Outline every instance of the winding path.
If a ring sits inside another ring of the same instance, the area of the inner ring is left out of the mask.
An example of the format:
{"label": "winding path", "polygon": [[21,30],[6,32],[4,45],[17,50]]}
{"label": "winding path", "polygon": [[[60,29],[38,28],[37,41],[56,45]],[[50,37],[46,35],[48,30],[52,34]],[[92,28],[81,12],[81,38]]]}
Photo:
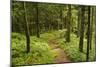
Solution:
{"label": "winding path", "polygon": [[48,43],[52,49],[56,54],[54,61],[54,63],[66,63],[71,62],[69,58],[65,52],[64,51],[64,50],[59,47],[59,42],[58,44],[57,39],[50,39],[48,42]]}

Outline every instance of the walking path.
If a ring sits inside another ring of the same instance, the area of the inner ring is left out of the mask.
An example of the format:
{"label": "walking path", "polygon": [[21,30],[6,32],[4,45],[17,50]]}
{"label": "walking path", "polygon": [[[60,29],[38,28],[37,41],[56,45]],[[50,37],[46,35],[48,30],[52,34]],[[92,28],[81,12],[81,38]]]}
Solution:
{"label": "walking path", "polygon": [[54,61],[54,63],[63,63],[67,62],[65,63],[71,62],[69,59],[69,58],[65,52],[64,51],[64,50],[59,47],[59,42],[58,44],[57,39],[50,39],[48,42],[48,43],[52,49],[56,54]]}

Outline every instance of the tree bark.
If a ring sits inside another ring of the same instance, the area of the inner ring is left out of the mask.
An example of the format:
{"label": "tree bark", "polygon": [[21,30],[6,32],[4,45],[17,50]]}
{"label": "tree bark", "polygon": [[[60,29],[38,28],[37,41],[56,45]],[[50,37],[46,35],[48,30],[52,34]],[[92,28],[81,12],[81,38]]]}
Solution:
{"label": "tree bark", "polygon": [[79,51],[82,52],[83,52],[83,47],[84,35],[84,26],[85,20],[84,22],[85,18],[84,16],[85,12],[85,6],[81,6],[81,13],[82,11],[81,16],[81,25],[80,36],[79,47]]}
{"label": "tree bark", "polygon": [[93,24],[94,20],[93,18],[94,14],[93,16],[94,12],[93,7],[91,7],[92,11],[91,9],[91,26],[90,24],[91,27],[90,32],[91,30],[90,35],[90,49],[92,49],[92,34],[93,30],[92,32],[93,28]]}
{"label": "tree bark", "polygon": [[89,61],[89,52],[90,40],[90,31],[91,33],[90,28],[90,5],[88,8],[88,28],[87,41],[87,50],[86,61]]}
{"label": "tree bark", "polygon": [[66,38],[66,42],[70,42],[70,29],[71,17],[71,5],[68,5],[68,12],[67,17],[68,19],[66,21],[68,20],[67,25]]}
{"label": "tree bark", "polygon": [[40,38],[40,32],[39,27],[39,23],[38,18],[39,20],[38,15],[38,3],[36,3],[36,27],[37,31],[36,29],[37,37]]}
{"label": "tree bark", "polygon": [[27,49],[27,53],[31,52],[30,51],[30,36],[28,23],[27,17],[26,4],[24,1],[24,13],[25,23],[25,27],[26,39]]}
{"label": "tree bark", "polygon": [[61,23],[62,23],[60,26],[62,27],[59,29],[63,29],[63,19],[62,21],[63,16],[62,18],[63,14],[63,10],[61,5],[60,14]]}
{"label": "tree bark", "polygon": [[77,37],[81,36],[80,35],[80,27],[81,19],[80,21],[81,15],[80,6],[78,6],[78,18],[77,29]]}

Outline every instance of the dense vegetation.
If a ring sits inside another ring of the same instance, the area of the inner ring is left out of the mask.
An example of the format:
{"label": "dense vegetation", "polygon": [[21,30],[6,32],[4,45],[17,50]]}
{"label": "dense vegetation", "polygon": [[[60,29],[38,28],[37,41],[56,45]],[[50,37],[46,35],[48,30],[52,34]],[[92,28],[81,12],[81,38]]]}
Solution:
{"label": "dense vegetation", "polygon": [[[91,61],[95,61],[96,55],[95,57],[96,50],[95,52],[96,36],[96,31],[95,33],[96,26],[95,28],[96,22],[96,7],[94,6],[75,5],[65,4],[58,4],[44,3],[30,2],[12,1],[12,65],[26,65],[31,64],[29,65],[36,64],[46,64],[55,63],[72,62]],[[63,60],[61,56],[65,56],[63,58]]]}

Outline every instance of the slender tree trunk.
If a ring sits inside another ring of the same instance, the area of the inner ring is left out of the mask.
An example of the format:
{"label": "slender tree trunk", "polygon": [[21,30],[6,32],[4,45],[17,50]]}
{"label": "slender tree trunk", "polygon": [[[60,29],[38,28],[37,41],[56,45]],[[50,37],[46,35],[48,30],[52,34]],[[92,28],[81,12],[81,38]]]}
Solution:
{"label": "slender tree trunk", "polygon": [[64,29],[67,29],[67,17],[65,15],[64,20]]}
{"label": "slender tree trunk", "polygon": [[37,31],[36,31],[38,39],[40,36],[40,32],[39,27],[39,23],[38,18],[39,20],[38,15],[38,3],[36,3],[36,27]]}
{"label": "slender tree trunk", "polygon": [[87,50],[86,61],[89,61],[89,52],[90,40],[90,31],[91,33],[90,28],[90,5],[88,8],[88,28],[87,41]]}
{"label": "slender tree trunk", "polygon": [[49,25],[47,17],[48,17],[48,14],[46,12],[45,17],[46,15],[45,20],[45,31],[46,33],[49,29]]}
{"label": "slender tree trunk", "polygon": [[63,29],[63,22],[62,17],[63,19],[62,14],[63,16],[62,12],[63,13],[62,5],[60,11],[60,17],[62,25],[61,23],[60,27],[62,27],[59,29]]}
{"label": "slender tree trunk", "polygon": [[[94,14],[93,12],[94,16],[94,26],[95,24],[94,28],[95,30],[94,33],[95,31],[94,36],[95,42],[94,40],[95,43],[96,44],[96,6],[92,8],[94,8]],[[95,47],[97,46],[95,44]]]}
{"label": "slender tree trunk", "polygon": [[82,11],[81,18],[81,25],[80,36],[79,47],[79,51],[82,52],[83,52],[83,47],[84,35],[84,26],[85,20],[84,22],[85,18],[84,16],[85,12],[85,6],[81,6],[81,13]]}
{"label": "slender tree trunk", "polygon": [[59,23],[59,22],[57,22],[57,30],[59,30],[59,26],[60,28]]}
{"label": "slender tree trunk", "polygon": [[92,32],[93,26],[93,21],[94,23],[93,16],[93,12],[94,14],[93,7],[91,7],[92,11],[91,16],[91,26],[90,24],[91,28],[90,31],[91,29],[90,36],[90,49],[92,49],[92,34],[93,30]]}
{"label": "slender tree trunk", "polygon": [[46,33],[49,29],[48,20],[47,19],[48,15],[46,13],[45,16],[46,14],[45,21],[45,31]]}
{"label": "slender tree trunk", "polygon": [[81,36],[80,35],[80,27],[81,19],[80,21],[81,16],[80,5],[78,8],[78,18],[77,29],[77,37]]}
{"label": "slender tree trunk", "polygon": [[26,4],[24,1],[24,12],[25,24],[26,26],[25,27],[26,39],[27,49],[27,53],[31,52],[30,51],[30,36],[28,23],[27,17]]}
{"label": "slender tree trunk", "polygon": [[67,13],[68,17],[67,15],[68,19],[67,25],[66,38],[66,42],[70,42],[70,29],[71,17],[71,5],[68,5],[68,15]]}

